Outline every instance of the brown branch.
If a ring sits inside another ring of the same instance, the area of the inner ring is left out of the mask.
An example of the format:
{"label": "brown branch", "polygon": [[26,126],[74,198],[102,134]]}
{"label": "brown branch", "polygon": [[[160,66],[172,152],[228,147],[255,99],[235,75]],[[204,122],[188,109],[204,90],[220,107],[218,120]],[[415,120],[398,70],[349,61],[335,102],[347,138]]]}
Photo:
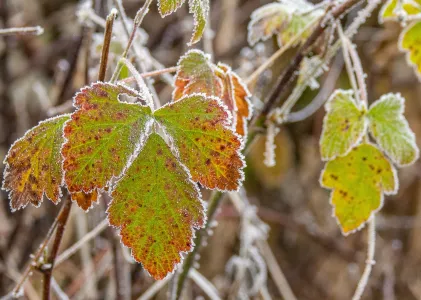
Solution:
{"label": "brown branch", "polygon": [[114,21],[116,16],[116,12],[111,12],[108,16],[106,20],[106,25],[105,29],[103,46],[102,50],[102,54],[100,62],[100,67],[98,76],[98,80],[100,81],[104,81],[107,69],[109,52],[112,35]]}
{"label": "brown branch", "polygon": [[50,300],[50,290],[52,275],[53,270],[55,261],[63,235],[67,222],[71,210],[72,202],[72,201],[69,195],[66,199],[62,209],[57,217],[57,228],[50,255],[45,265],[40,267],[44,275],[43,294],[43,300]]}
{"label": "brown branch", "polygon": [[287,68],[278,79],[274,87],[269,94],[261,113],[253,119],[252,125],[255,124],[256,126],[263,127],[267,116],[270,112],[278,103],[282,95],[286,92],[288,88],[294,81],[298,75],[297,71],[300,67],[302,61],[309,53],[314,45],[323,34],[328,26],[326,23],[330,21],[326,19],[328,15],[331,20],[338,19],[347,12],[354,6],[361,2],[363,0],[347,0],[340,5],[327,12],[325,17],[319,22],[309,37],[299,50]]}

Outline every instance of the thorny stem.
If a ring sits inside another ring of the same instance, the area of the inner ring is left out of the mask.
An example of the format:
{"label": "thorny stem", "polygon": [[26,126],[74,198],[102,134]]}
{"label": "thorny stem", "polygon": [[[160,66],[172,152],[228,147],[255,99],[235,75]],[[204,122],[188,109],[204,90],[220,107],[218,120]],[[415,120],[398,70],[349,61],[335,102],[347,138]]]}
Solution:
{"label": "thorny stem", "polygon": [[14,28],[10,28],[0,29],[0,36],[20,35],[39,35],[43,34],[44,30],[43,28],[39,26],[34,26],[36,27],[28,27]]}
{"label": "thorny stem", "polygon": [[[287,88],[294,80],[297,76],[297,72],[296,72],[305,56],[307,55],[314,44],[324,32],[326,28],[325,24],[323,24],[325,18],[322,18],[312,33],[300,49],[288,67],[280,76],[275,87],[271,92],[263,109],[259,115],[255,117],[249,126],[253,127],[254,126],[263,127],[266,117],[275,106],[281,95],[285,92]],[[196,255],[200,249],[202,240],[206,234],[224,195],[222,192],[214,191],[209,201],[208,211],[207,215],[208,219],[205,227],[197,232],[194,241],[195,246],[192,251],[187,256],[184,261],[182,271],[179,276],[176,285],[175,299],[180,299],[184,284],[190,269],[194,263]],[[354,6],[362,0],[347,0],[327,13],[332,19],[337,19],[350,10]],[[252,144],[252,140],[258,134],[250,132],[247,140],[248,142],[244,151]]]}
{"label": "thorny stem", "polygon": [[374,215],[373,215],[368,225],[368,243],[367,258],[365,268],[362,276],[359,282],[356,290],[352,300],[360,300],[365,289],[368,283],[369,278],[372,270],[372,268],[375,263],[374,257],[375,253],[376,235],[375,223],[375,219]]}
{"label": "thorny stem", "polygon": [[21,278],[17,284],[12,291],[13,296],[14,295],[18,295],[27,278],[30,274],[33,269],[38,263],[39,260],[44,252],[44,250],[50,241],[57,226],[59,222],[59,217],[63,212],[66,208],[66,204],[63,204],[59,213],[49,229],[45,238],[38,249],[38,250],[27,267],[26,268],[21,277]]}
{"label": "thorny stem", "polygon": [[108,59],[110,46],[112,36],[113,26],[117,11],[113,10],[108,16],[106,20],[106,24],[105,28],[104,39],[101,58],[99,71],[98,78],[99,81],[104,81],[105,79],[106,72],[108,63]]}
{"label": "thorny stem", "polygon": [[67,197],[64,204],[62,209],[57,217],[57,228],[50,255],[46,263],[45,267],[44,269],[42,265],[41,268],[44,274],[44,278],[43,299],[46,300],[50,299],[50,291],[52,275],[56,257],[58,252],[59,248],[71,209],[72,203],[73,203],[69,195]]}

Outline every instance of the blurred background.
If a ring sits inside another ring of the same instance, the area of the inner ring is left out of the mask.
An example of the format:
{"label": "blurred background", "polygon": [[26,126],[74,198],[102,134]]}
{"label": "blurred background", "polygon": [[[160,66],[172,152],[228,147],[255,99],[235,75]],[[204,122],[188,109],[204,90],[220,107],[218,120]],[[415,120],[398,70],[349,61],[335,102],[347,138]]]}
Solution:
{"label": "blurred background", "polygon": [[[323,166],[318,148],[324,111],[322,107],[308,119],[283,127],[276,138],[276,166],[270,169],[263,164],[264,138],[258,139],[249,153],[245,187],[250,202],[256,206],[257,215],[269,226],[268,241],[277,263],[298,299],[350,299],[364,267],[366,252],[366,234],[364,230],[348,237],[343,237],[332,215],[328,191],[320,187],[318,179]],[[20,35],[0,38],[0,158],[2,162],[12,142],[41,120],[65,112],[72,112],[71,99],[77,90],[96,79],[103,36],[103,21],[113,4],[111,0],[84,1],[70,0],[0,0],[0,28],[42,25],[45,31],[41,36]],[[363,299],[421,299],[421,195],[420,162],[399,171],[400,185],[399,195],[386,197],[384,207],[377,217],[378,229],[376,263]],[[140,264],[132,264],[127,250],[121,247],[115,230],[106,228],[77,252],[54,268],[54,299],[137,299],[154,283],[143,270]],[[421,142],[421,84],[397,47],[400,25],[393,23],[378,25],[376,13],[360,30],[355,39],[366,72],[370,102],[389,92],[400,92],[406,99],[406,117]],[[245,79],[277,50],[276,40],[269,40],[249,49],[247,42],[247,25],[253,10],[272,1],[260,0],[211,0],[210,34],[212,45],[196,44],[196,48],[214,49],[214,60],[230,64]],[[11,214],[7,195],[3,190],[0,194],[0,297],[11,291],[25,266],[44,238],[60,208],[45,200],[40,208],[29,207]],[[215,286],[223,299],[239,298],[235,284],[236,273],[240,269],[235,262],[250,232],[245,231],[242,219],[230,201],[226,200],[217,215],[217,224],[201,253],[197,270]],[[143,29],[134,42],[156,60],[146,69],[175,66],[180,56],[186,52],[192,31],[193,21],[186,4],[174,14],[162,19],[154,2],[142,25]],[[60,250],[68,248],[105,219],[105,209],[108,199],[103,199],[87,214],[74,205]],[[280,73],[294,53],[294,49],[286,53],[251,87],[254,104],[258,107],[271,87],[276,75]],[[251,287],[263,278],[268,295],[273,299],[282,299],[276,277],[261,275],[262,270],[249,269],[244,283]],[[333,60],[332,73],[320,77],[321,85],[348,88],[349,83],[340,58]],[[42,276],[35,270],[21,299],[41,299]],[[157,77],[155,86],[163,104],[170,100],[172,88]],[[196,284],[189,282],[184,297],[188,299],[209,298]],[[128,17],[132,17],[145,1],[137,0],[123,0]],[[304,92],[295,110],[299,110],[312,101],[319,91]],[[111,44],[111,66],[115,63],[123,48],[118,42]],[[116,282],[116,264],[125,272],[124,283]],[[167,298],[167,285],[155,296],[158,300]],[[262,294],[242,296],[248,298],[266,298]],[[2,177],[5,166],[1,163],[0,168]],[[125,286],[122,293],[118,289],[119,284]],[[210,194],[204,191],[204,200]]]}

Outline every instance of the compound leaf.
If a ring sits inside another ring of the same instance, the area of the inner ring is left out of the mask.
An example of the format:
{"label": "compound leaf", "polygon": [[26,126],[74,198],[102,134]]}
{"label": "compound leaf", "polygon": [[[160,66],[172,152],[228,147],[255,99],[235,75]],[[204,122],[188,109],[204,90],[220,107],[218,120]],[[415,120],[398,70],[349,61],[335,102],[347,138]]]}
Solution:
{"label": "compound leaf", "polygon": [[[145,135],[151,121],[151,109],[138,103],[126,103],[119,100],[120,94],[126,94],[133,97],[138,97],[138,93],[122,85],[99,82],[84,88],[74,97],[74,104],[77,108],[70,121],[65,124],[64,133],[67,140],[63,146],[62,153],[64,158],[63,167],[65,171],[65,181],[71,193],[82,191],[89,192],[96,188],[101,189],[105,188],[111,179],[120,175]],[[142,101],[139,97],[135,99]]]}
{"label": "compound leaf", "polygon": [[366,132],[367,126],[367,121],[365,117],[366,112],[365,108],[357,106],[353,97],[353,91],[336,90],[326,104],[325,108],[327,112],[324,118],[323,125],[323,129],[320,141],[320,147],[321,155],[323,160],[331,160],[338,156],[342,156],[346,154],[359,143]]}
{"label": "compound leaf", "polygon": [[401,34],[400,41],[400,47],[401,51],[407,52],[407,59],[408,63],[413,67],[419,79],[421,80],[421,21],[414,23],[406,28]]}
{"label": "compound leaf", "polygon": [[201,94],[195,94],[185,97],[176,102],[168,104],[158,110],[154,113],[155,119],[164,127],[167,134],[172,137],[172,143],[178,152],[182,163],[186,165],[190,171],[194,181],[198,181],[207,188],[232,191],[238,189],[243,176],[242,170],[245,164],[241,154],[242,144],[241,138],[237,135],[229,128],[230,124],[229,120],[230,114],[218,100],[214,98],[208,98]]}
{"label": "compound leaf", "polygon": [[215,66],[210,61],[210,57],[201,51],[199,50],[190,50],[182,57],[180,59],[178,63],[178,70],[176,76],[175,88],[173,94],[173,100],[176,101],[187,95],[195,93],[202,93],[208,96],[212,96],[220,98],[222,96],[223,86],[220,78],[215,73]]}
{"label": "compound leaf", "polygon": [[321,175],[320,181],[322,186],[332,190],[331,195],[331,203],[334,208],[334,212],[343,233],[346,235],[361,228],[370,218],[373,214],[381,208],[383,201],[383,194],[396,194],[398,187],[398,182],[396,171],[393,166],[378,148],[370,144],[361,144],[343,157],[339,157],[334,160],[328,162]]}
{"label": "compound leaf", "polygon": [[141,262],[146,270],[156,279],[162,279],[168,275],[181,260],[180,254],[191,250],[193,246],[192,238],[194,234],[194,230],[203,227],[205,220],[204,211],[199,192],[192,181],[187,171],[178,161],[162,138],[158,134],[152,133],[139,155],[134,161],[123,178],[117,183],[112,195],[113,199],[108,210],[108,217],[111,225],[119,227],[123,243],[132,249],[132,254],[137,262]]}
{"label": "compound leaf", "polygon": [[371,106],[368,115],[370,122],[369,128],[371,133],[379,145],[391,159],[394,162],[399,166],[409,165],[419,158],[419,151],[415,139],[415,135],[411,130],[408,123],[403,115],[405,99],[400,94],[388,94],[383,96]]}
{"label": "compound leaf", "polygon": [[161,16],[164,17],[173,13],[184,4],[185,0],[158,0],[158,9]]}
{"label": "compound leaf", "polygon": [[63,135],[63,124],[70,119],[70,115],[64,115],[40,122],[37,126],[28,131],[23,137],[15,142],[11,147],[6,157],[4,162],[6,166],[3,185],[3,189],[10,191],[10,204],[12,211],[24,208],[27,204],[31,203],[36,206],[40,205],[44,195],[53,202],[56,203],[61,199],[60,187],[62,183],[63,174],[61,164],[61,157],[60,150],[64,140]]}

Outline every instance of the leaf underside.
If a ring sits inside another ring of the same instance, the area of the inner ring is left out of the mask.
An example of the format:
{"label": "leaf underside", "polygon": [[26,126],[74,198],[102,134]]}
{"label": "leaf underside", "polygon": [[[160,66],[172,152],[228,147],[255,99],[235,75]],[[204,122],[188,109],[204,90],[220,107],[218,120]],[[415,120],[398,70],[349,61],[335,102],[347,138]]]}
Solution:
{"label": "leaf underside", "polygon": [[398,187],[398,181],[395,169],[389,161],[378,148],[370,144],[361,144],[353,149],[346,156],[337,158],[327,163],[321,175],[320,181],[322,186],[332,190],[331,195],[331,203],[334,208],[334,213],[342,230],[343,234],[347,235],[361,228],[369,219],[373,214],[381,208],[383,200],[383,194],[396,194]]}

